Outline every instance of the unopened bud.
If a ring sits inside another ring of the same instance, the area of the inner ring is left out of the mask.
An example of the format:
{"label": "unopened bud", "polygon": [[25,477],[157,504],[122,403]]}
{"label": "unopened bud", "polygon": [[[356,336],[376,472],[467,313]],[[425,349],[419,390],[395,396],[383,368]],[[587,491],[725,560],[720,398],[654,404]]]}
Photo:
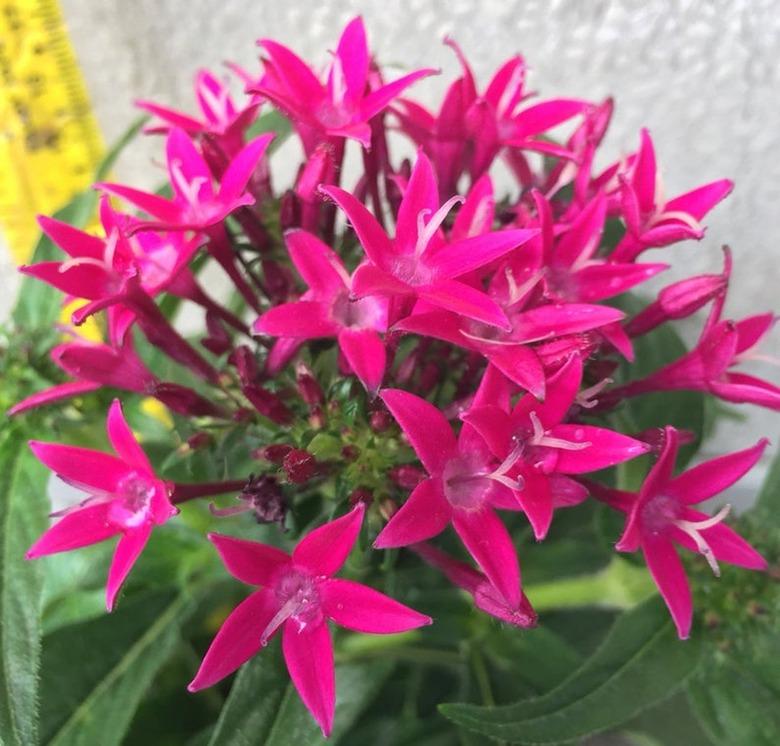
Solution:
{"label": "unopened bud", "polygon": [[284,458],[282,465],[289,481],[295,484],[302,484],[310,480],[315,474],[317,470],[317,462],[313,455],[307,451],[302,449],[291,449]]}
{"label": "unopened bud", "polygon": [[360,487],[352,491],[348,497],[348,503],[352,506],[362,503],[368,506],[373,502],[373,495],[368,489]]}
{"label": "unopened bud", "polygon": [[259,385],[249,385],[243,387],[242,391],[247,398],[259,413],[276,423],[282,425],[289,425],[293,418],[293,415],[287,407],[277,395]]}
{"label": "unopened bud", "polygon": [[265,460],[280,466],[289,452],[293,450],[293,446],[286,444],[270,444],[254,450],[251,454],[253,458]]}
{"label": "unopened bud", "polygon": [[405,489],[413,489],[426,478],[425,473],[419,468],[409,465],[400,465],[391,469],[389,473],[390,478],[399,486]]}
{"label": "unopened bud", "polygon": [[392,422],[392,419],[389,413],[385,410],[381,409],[373,410],[369,417],[369,422],[371,429],[375,432],[380,433],[386,431],[390,426]]}

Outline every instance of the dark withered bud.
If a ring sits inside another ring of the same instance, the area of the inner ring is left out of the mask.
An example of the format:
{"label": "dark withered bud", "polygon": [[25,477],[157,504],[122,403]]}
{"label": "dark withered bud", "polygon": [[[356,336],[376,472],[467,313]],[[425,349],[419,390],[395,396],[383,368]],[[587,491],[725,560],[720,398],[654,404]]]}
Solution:
{"label": "dark withered bud", "polygon": [[260,370],[254,352],[245,344],[235,348],[228,358],[228,363],[235,367],[241,381],[245,385],[256,383],[259,377]]}
{"label": "dark withered bud", "polygon": [[359,503],[362,503],[368,506],[373,502],[373,495],[367,488],[359,487],[352,491],[348,497],[348,501],[351,506],[355,506]]}
{"label": "dark withered bud", "polygon": [[401,465],[392,468],[389,473],[390,478],[399,486],[405,489],[413,489],[422,481],[426,478],[426,474],[419,468],[409,465]]}
{"label": "dark withered bud", "polygon": [[295,369],[298,388],[301,397],[307,405],[311,406],[320,405],[324,402],[324,396],[320,386],[312,371],[302,362],[298,362]]}
{"label": "dark withered bud", "polygon": [[341,455],[344,460],[348,462],[355,461],[358,457],[360,453],[359,449],[355,445],[348,444],[343,447],[341,451]]}
{"label": "dark withered bud", "polygon": [[257,477],[251,476],[238,498],[248,503],[258,523],[278,523],[280,527],[284,525],[287,509],[287,502],[280,486],[274,477],[262,475]]}
{"label": "dark withered bud", "polygon": [[291,190],[287,190],[281,197],[279,203],[279,216],[280,226],[283,231],[290,229],[299,227],[301,219],[300,212],[300,201],[297,195]]}
{"label": "dark withered bud", "polygon": [[294,447],[287,444],[270,444],[254,450],[252,453],[253,458],[265,460],[278,465],[281,465],[287,455]]}
{"label": "dark withered bud", "polygon": [[177,413],[187,416],[206,416],[222,418],[228,418],[228,413],[224,409],[206,399],[193,390],[185,386],[169,382],[160,382],[153,387],[151,394],[159,401]]}
{"label": "dark withered bud", "polygon": [[374,432],[380,433],[385,431],[390,427],[392,420],[390,413],[383,409],[378,409],[371,412],[369,416],[369,425]]}
{"label": "dark withered bud", "polygon": [[289,425],[293,418],[293,415],[284,403],[277,395],[258,385],[248,385],[243,387],[242,391],[247,398],[259,413],[264,416],[280,425]]}
{"label": "dark withered bud", "polygon": [[306,450],[294,448],[290,450],[284,458],[282,466],[290,482],[296,484],[303,484],[310,480],[315,474],[318,466],[315,457]]}
{"label": "dark withered bud", "polygon": [[208,336],[201,340],[201,345],[215,355],[219,356],[231,349],[232,345],[231,337],[220,320],[212,312],[206,312],[206,324]]}

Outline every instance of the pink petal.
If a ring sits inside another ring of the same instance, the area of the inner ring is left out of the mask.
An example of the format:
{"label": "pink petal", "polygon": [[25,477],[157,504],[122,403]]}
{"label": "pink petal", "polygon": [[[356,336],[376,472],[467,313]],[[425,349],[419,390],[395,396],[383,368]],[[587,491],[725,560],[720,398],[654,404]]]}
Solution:
{"label": "pink petal", "polygon": [[[766,570],[768,564],[766,559],[728,525],[722,522],[701,531],[702,537],[711,548],[715,557],[719,561],[754,570]],[[688,535],[681,531],[675,531],[675,539],[694,552],[699,552],[698,548]],[[707,519],[711,516],[692,510],[685,510],[684,519],[697,522]]]}
{"label": "pink petal", "polygon": [[106,590],[106,605],[109,612],[113,610],[117,594],[129,573],[148,541],[152,530],[151,524],[147,524],[122,535],[117,544],[109,572]]}
{"label": "pink petal", "polygon": [[562,422],[575,402],[582,380],[583,370],[582,361],[579,355],[573,354],[555,374],[550,377],[547,383],[547,394],[545,400],[541,403],[536,403],[529,399],[521,402],[516,409],[515,419],[528,404],[536,413],[542,425],[546,430]]}
{"label": "pink petal", "polygon": [[395,257],[393,245],[387,235],[371,212],[357,199],[348,192],[333,185],[322,185],[319,191],[331,198],[345,213],[367,255],[375,265],[386,270],[390,268]]}
{"label": "pink petal", "polygon": [[346,289],[345,277],[346,271],[340,258],[333,250],[314,235],[305,230],[290,230],[285,233],[285,241],[292,260],[300,275],[314,292],[326,297],[334,297],[340,292]]}
{"label": "pink petal", "polygon": [[[496,72],[490,81],[484,93],[485,100],[489,102],[497,110],[506,99],[504,111],[509,112],[522,100],[525,77],[526,65],[524,59],[519,55],[515,55],[505,62]],[[460,56],[465,67],[465,57]],[[513,89],[509,89],[509,84],[513,84]]]}
{"label": "pink petal", "polygon": [[106,453],[78,447],[34,441],[29,441],[30,448],[38,459],[64,481],[85,491],[97,491],[107,494],[118,494],[121,490],[121,485],[132,471],[122,460]]}
{"label": "pink petal", "polygon": [[282,643],[284,656],[291,678],[302,700],[322,730],[323,734],[327,739],[332,730],[335,705],[335,673],[332,643],[326,622],[299,628],[294,620],[288,620],[284,626]]}
{"label": "pink petal", "polygon": [[765,407],[780,412],[780,387],[758,378],[740,373],[728,373],[726,381],[710,382],[709,389],[711,393],[726,401],[737,403],[750,403]]}
{"label": "pink petal", "polygon": [[371,295],[383,296],[408,295],[412,293],[413,289],[405,283],[397,279],[391,274],[370,263],[365,263],[357,268],[352,278],[352,291],[359,298]]}
{"label": "pink petal", "polygon": [[695,504],[719,494],[743,477],[760,459],[769,442],[765,437],[751,447],[743,450],[712,459],[700,464],[672,479],[664,487],[665,492],[686,504]]}
{"label": "pink petal", "polygon": [[736,349],[737,354],[741,354],[750,350],[756,346],[761,340],[773,327],[777,319],[774,313],[770,312],[747,317],[737,322],[736,323],[738,341]]}
{"label": "pink petal", "polygon": [[262,39],[258,43],[269,55],[273,63],[273,68],[288,88],[292,96],[298,99],[302,105],[318,103],[323,97],[324,92],[321,84],[308,65],[290,50],[284,46],[270,39]]}
{"label": "pink petal", "polygon": [[267,133],[259,136],[245,145],[232,160],[220,181],[219,199],[224,205],[229,205],[238,200],[245,194],[248,184],[260,161],[274,137],[273,133]]}
{"label": "pink petal", "polygon": [[369,54],[367,44],[365,28],[361,17],[357,16],[345,27],[341,35],[336,52],[340,61],[346,85],[346,94],[345,99],[354,104],[360,100],[365,90],[367,74],[369,65]]}
{"label": "pink petal", "polygon": [[72,257],[87,257],[103,261],[105,249],[105,243],[103,239],[91,235],[68,224],[47,216],[39,215],[37,221],[42,230],[55,244]]}
{"label": "pink petal", "polygon": [[37,264],[20,267],[19,271],[23,274],[32,276],[56,288],[66,294],[78,298],[84,298],[88,300],[98,300],[103,298],[112,291],[112,277],[107,270],[92,264],[79,264],[73,265],[62,271],[63,264],[59,262],[43,262]]}
{"label": "pink petal", "polygon": [[572,99],[554,99],[531,106],[519,113],[514,119],[515,129],[512,135],[512,139],[521,139],[534,136],[546,131],[581,113],[587,105],[584,101]]}
{"label": "pink petal", "polygon": [[80,508],[66,514],[56,523],[49,528],[32,546],[25,555],[28,560],[47,555],[76,549],[103,541],[117,534],[121,531],[108,520],[108,515],[110,503],[102,502]]}
{"label": "pink petal", "polygon": [[559,449],[555,469],[560,472],[570,474],[584,473],[594,471],[626,461],[646,453],[650,449],[647,444],[616,432],[602,428],[592,426],[575,424],[560,424],[550,429],[549,436],[575,443],[591,443],[588,447],[578,450]]}
{"label": "pink petal", "polygon": [[261,590],[250,595],[232,611],[223,624],[208,649],[195,677],[187,687],[189,691],[194,692],[211,686],[230,674],[260,650],[262,633],[277,611],[278,603],[271,591]]}
{"label": "pink petal", "polygon": [[520,342],[532,342],[552,337],[589,331],[622,319],[625,315],[617,309],[606,306],[571,303],[541,306],[520,313],[512,317],[513,325],[512,338]]}
{"label": "pink petal", "polygon": [[227,570],[236,578],[249,585],[265,586],[270,584],[278,570],[291,562],[291,557],[280,549],[262,543],[230,537],[216,533],[209,533],[208,538],[215,546]]}
{"label": "pink petal", "polygon": [[192,134],[199,132],[203,129],[203,124],[196,119],[175,110],[150,101],[142,100],[135,100],[135,106],[142,109],[163,120],[174,127],[178,127]]}
{"label": "pink petal", "polygon": [[[190,138],[184,131],[178,128],[172,128],[167,136],[166,151],[170,182],[177,197],[184,202],[189,203],[195,198],[199,202],[206,202],[213,199],[212,176],[208,166]],[[181,178],[189,184],[197,187],[194,195],[190,195],[180,182]]]}
{"label": "pink petal", "polygon": [[502,460],[508,456],[515,429],[509,415],[498,407],[489,404],[484,406],[473,407],[462,415],[461,419],[476,430],[488,446],[495,457]]}
{"label": "pink petal", "polygon": [[407,392],[397,389],[384,389],[380,394],[382,399],[402,429],[429,474],[439,475],[456,449],[456,441],[449,423],[442,413],[435,406],[423,399]]}
{"label": "pink petal", "polygon": [[402,253],[413,252],[418,239],[418,217],[423,210],[427,211],[427,220],[439,209],[439,196],[435,173],[430,161],[422,151],[418,151],[417,158],[399,208],[396,224],[396,244]]}
{"label": "pink petal", "polygon": [[417,81],[425,77],[438,74],[438,69],[422,69],[403,76],[368,94],[363,100],[360,107],[360,116],[367,121],[383,110],[392,100],[398,96],[408,87]]}
{"label": "pink petal", "polygon": [[539,233],[536,229],[524,230],[508,230],[496,231],[464,239],[458,242],[446,245],[426,257],[426,263],[431,266],[437,279],[448,279],[461,276],[486,265],[503,256],[508,252],[521,246]]}
{"label": "pink petal", "polygon": [[154,473],[151,465],[145,453],[136,440],[123,415],[121,404],[117,398],[113,400],[107,418],[107,431],[109,439],[117,455],[129,466],[142,470],[150,474]]}
{"label": "pink petal", "polygon": [[503,311],[491,298],[484,293],[456,280],[442,280],[430,285],[416,287],[418,297],[446,310],[448,310],[474,320],[509,331],[511,325]]}
{"label": "pink petal", "polygon": [[523,345],[519,344],[510,346],[497,345],[493,346],[485,345],[483,351],[492,365],[499,370],[509,379],[538,399],[544,398],[546,394],[546,387],[543,367],[535,351]]}
{"label": "pink petal", "polygon": [[483,508],[479,510],[469,510],[457,509],[453,511],[453,526],[471,555],[491,582],[504,597],[511,606],[516,607],[520,601],[520,571],[516,553],[510,536],[506,528],[493,510],[489,508]]}
{"label": "pink petal", "polygon": [[532,468],[522,470],[523,488],[517,493],[517,497],[533,529],[536,541],[542,541],[546,536],[552,521],[554,504],[549,477]]}
{"label": "pink petal", "polygon": [[410,545],[433,537],[441,533],[448,524],[452,516],[452,509],[443,492],[441,481],[437,479],[426,479],[415,488],[400,509],[395,513],[374,542],[374,547],[380,549]]}
{"label": "pink petal", "polygon": [[124,200],[150,215],[166,223],[175,223],[181,219],[181,211],[179,206],[171,200],[124,185],[111,183],[98,183],[95,187]]}
{"label": "pink petal", "polygon": [[731,180],[723,179],[703,186],[688,192],[669,201],[664,208],[665,212],[681,211],[687,213],[700,222],[708,212],[733,191],[734,184]]}
{"label": "pink petal", "polygon": [[671,614],[678,632],[680,639],[687,639],[690,633],[693,611],[691,590],[681,561],[671,541],[665,538],[647,536],[643,542],[643,550],[648,567],[659,590]]}
{"label": "pink petal", "polygon": [[361,529],[365,508],[361,501],[349,513],[319,527],[302,538],[292,553],[293,562],[316,575],[333,575],[342,567],[352,549]]}
{"label": "pink petal", "polygon": [[392,634],[410,630],[433,623],[430,618],[365,585],[343,579],[330,579],[319,586],[323,612],[339,625],[358,632],[378,634]]}
{"label": "pink petal", "polygon": [[641,140],[634,168],[632,183],[642,213],[648,213],[652,211],[655,205],[656,181],[656,163],[653,143],[647,128],[642,128],[641,133]]}
{"label": "pink petal", "polygon": [[646,281],[670,267],[666,264],[606,263],[584,267],[573,276],[577,287],[576,294],[578,300],[589,303],[612,297],[625,292],[635,286]]}
{"label": "pink petal", "polygon": [[586,500],[589,494],[588,488],[572,479],[560,474],[551,474],[549,477],[554,507],[571,507],[580,504]]}
{"label": "pink petal", "polygon": [[307,339],[334,337],[339,333],[341,326],[331,318],[329,306],[324,303],[312,301],[299,301],[291,303],[285,303],[272,307],[254,322],[253,329],[255,333],[273,336]]}
{"label": "pink petal", "polygon": [[453,241],[459,241],[466,238],[483,234],[491,230],[493,225],[495,209],[495,201],[492,182],[489,175],[485,174],[471,187],[465,201],[456,215],[450,235]]}
{"label": "pink petal", "polygon": [[598,248],[602,235],[607,208],[607,199],[600,193],[585,206],[555,247],[555,262],[568,266],[574,265],[577,261],[591,258]]}
{"label": "pink petal", "polygon": [[12,416],[42,406],[54,403],[100,389],[102,384],[85,381],[75,381],[53,386],[36,393],[22,400],[9,409],[6,414]]}
{"label": "pink petal", "polygon": [[377,332],[372,329],[360,329],[344,328],[339,332],[338,339],[339,346],[351,368],[369,392],[374,393],[379,389],[384,375],[386,363],[386,356],[385,345]]}

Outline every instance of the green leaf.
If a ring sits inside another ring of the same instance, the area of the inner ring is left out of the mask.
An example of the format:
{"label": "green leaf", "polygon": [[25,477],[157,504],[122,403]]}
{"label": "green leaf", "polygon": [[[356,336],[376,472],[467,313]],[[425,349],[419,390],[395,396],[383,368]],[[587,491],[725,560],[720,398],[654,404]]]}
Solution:
{"label": "green leaf", "polygon": [[268,152],[270,154],[280,147],[288,138],[292,132],[292,125],[291,121],[277,110],[272,110],[259,117],[251,126],[247,131],[247,138],[252,139],[266,132],[273,132],[275,136],[269,147]]}
{"label": "green leaf", "polygon": [[545,744],[575,740],[616,726],[669,696],[697,666],[701,651],[700,640],[679,641],[663,604],[657,597],[620,616],[604,643],[583,666],[559,686],[544,696],[522,701],[513,705],[493,708],[462,704],[449,704],[439,707],[443,714],[460,725],[485,735],[518,743]]}
{"label": "green leaf", "polygon": [[180,639],[180,626],[193,606],[190,598],[170,593],[146,594],[122,605],[111,615],[58,629],[44,639],[41,694],[44,703],[41,725],[42,743],[53,745],[110,746],[120,744],[136,709],[158,671],[171,655]]}
{"label": "green leaf", "polygon": [[98,165],[95,172],[95,181],[100,182],[109,177],[111,171],[119,157],[124,150],[138,135],[142,128],[150,118],[148,115],[141,115],[130,125],[104,156],[102,160]]}
{"label": "green leaf", "polygon": [[237,676],[208,746],[308,746],[337,743],[377,693],[391,671],[391,664],[384,662],[339,665],[336,672],[337,696],[334,732],[329,740],[324,739],[319,729],[297,694],[282,659],[279,645],[275,644],[258,655],[243,667]]}
{"label": "green leaf", "polygon": [[0,434],[0,655],[2,662],[0,693],[0,740],[8,744],[32,744],[37,741],[38,673],[40,658],[40,615],[43,574],[39,564],[25,560],[24,553],[47,525],[46,481],[48,473],[31,453],[20,430],[12,426]]}
{"label": "green leaf", "polygon": [[756,503],[756,507],[767,512],[767,514],[776,517],[780,511],[780,451],[775,457],[771,465],[763,484]]}
{"label": "green leaf", "polygon": [[732,746],[739,744],[754,746],[775,746],[780,739],[780,693],[771,688],[744,665],[726,659],[718,665],[708,667],[699,675],[689,681],[687,689],[689,701],[703,728],[712,741],[719,746]]}

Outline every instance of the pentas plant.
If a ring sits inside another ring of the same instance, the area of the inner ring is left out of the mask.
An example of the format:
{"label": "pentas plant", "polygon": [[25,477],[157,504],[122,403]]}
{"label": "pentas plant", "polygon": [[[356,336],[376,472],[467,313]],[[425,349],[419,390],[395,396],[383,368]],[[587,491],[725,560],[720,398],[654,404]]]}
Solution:
{"label": "pentas plant", "polygon": [[[465,590],[472,603],[465,615],[495,619],[480,639],[504,623],[518,636],[545,619],[520,571],[535,573],[534,558],[574,556],[554,546],[565,533],[623,517],[626,524],[589,541],[607,552],[641,552],[682,639],[692,633],[693,597],[679,547],[719,574],[721,561],[761,572],[768,561],[730,526],[728,505],[714,512],[698,504],[722,493],[758,463],[768,441],[675,473],[702,439],[702,422],[657,405],[649,420],[635,404],[658,392],[687,392],[699,406],[705,397],[780,409],[780,387],[742,371],[776,320],[771,312],[730,321],[723,311],[731,276],[731,251],[723,272],[681,279],[656,291],[642,287],[693,247],[672,245],[705,238],[704,218],[733,188],[723,179],[668,200],[662,193],[652,136],[642,129],[638,148],[599,173],[592,166],[613,111],[612,100],[536,99],[526,86],[526,61],[515,55],[481,87],[463,51],[449,39],[461,67],[436,115],[411,98],[415,82],[437,71],[423,68],[398,77],[386,75],[368,48],[363,21],[350,21],[323,69],[275,41],[263,38],[259,72],[232,67],[246,92],[206,70],[196,75],[196,115],[144,100],[138,105],[153,117],[146,131],[164,137],[168,181],[156,193],[113,182],[97,184],[101,228],[96,234],[45,216],[40,225],[61,256],[21,268],[77,306],[50,349],[52,385],[31,392],[8,411],[16,417],[53,405],[70,421],[87,420],[111,396],[121,396],[135,435],[117,398],[107,412],[107,433],[113,451],[31,440],[32,453],[58,478],[84,493],[82,501],[52,513],[53,523],[27,551],[30,560],[118,539],[105,588],[108,611],[134,595],[134,567],[155,540],[185,526],[209,558],[208,578],[231,576],[254,590],[211,615],[210,642],[189,690],[212,687],[280,639],[284,660],[301,699],[327,737],[334,726],[338,686],[335,663],[360,649],[330,623],[360,633],[391,635],[372,649],[388,655],[405,639],[434,641],[440,614],[426,589],[437,583],[454,599]],[[692,350],[677,347],[645,360],[652,336],[709,305],[709,315]],[[295,181],[280,188],[271,180],[274,149],[292,129],[304,153]],[[513,181],[499,188],[493,179],[498,160],[507,160]],[[391,150],[388,135],[397,129],[410,140],[402,156]],[[85,338],[78,327],[97,318],[102,338]],[[349,148],[362,157],[356,172],[343,167]],[[156,399],[157,422],[144,414]]]}

